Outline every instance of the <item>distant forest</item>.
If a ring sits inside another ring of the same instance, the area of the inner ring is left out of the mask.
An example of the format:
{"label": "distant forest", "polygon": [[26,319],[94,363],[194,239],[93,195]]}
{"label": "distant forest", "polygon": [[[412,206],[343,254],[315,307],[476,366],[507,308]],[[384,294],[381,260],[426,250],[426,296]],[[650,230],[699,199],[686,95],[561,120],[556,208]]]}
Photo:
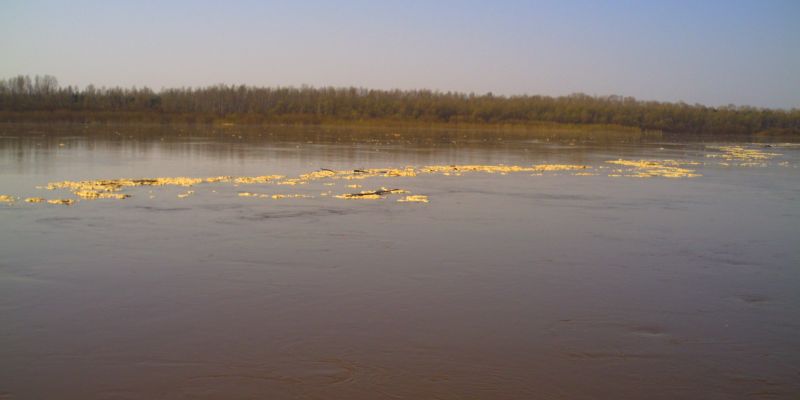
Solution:
{"label": "distant forest", "polygon": [[200,88],[173,88],[156,91],[146,88],[99,88],[91,85],[83,89],[70,86],[61,87],[53,76],[19,76],[0,81],[0,121],[73,121],[78,122],[109,121],[223,123],[304,123],[408,122],[462,124],[501,124],[528,125],[543,124],[607,125],[677,133],[714,134],[800,134],[800,109],[782,110],[737,106],[711,107],[695,104],[640,101],[630,97],[576,94],[560,97],[538,96],[498,96],[491,94],[470,94],[421,90],[374,90],[358,88],[264,87],[218,85]]}

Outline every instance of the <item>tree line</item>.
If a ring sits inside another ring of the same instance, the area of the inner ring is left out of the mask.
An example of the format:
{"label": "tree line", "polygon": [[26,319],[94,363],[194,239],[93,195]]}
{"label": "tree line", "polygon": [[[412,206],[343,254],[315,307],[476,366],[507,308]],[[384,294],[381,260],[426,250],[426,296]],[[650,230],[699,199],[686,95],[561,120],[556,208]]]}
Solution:
{"label": "tree line", "polygon": [[380,121],[407,121],[431,123],[528,124],[542,123],[612,125],[667,132],[705,134],[746,134],[769,133],[800,134],[800,109],[783,110],[738,106],[711,107],[698,104],[641,101],[631,97],[576,94],[558,97],[532,95],[510,96],[418,90],[373,90],[360,88],[258,87],[239,85],[217,85],[199,88],[168,88],[157,91],[147,88],[100,88],[90,85],[83,89],[71,86],[61,87],[53,76],[18,76],[0,81],[0,120],[66,120],[86,122],[91,121],[232,122],[251,123],[274,122],[307,123]]}

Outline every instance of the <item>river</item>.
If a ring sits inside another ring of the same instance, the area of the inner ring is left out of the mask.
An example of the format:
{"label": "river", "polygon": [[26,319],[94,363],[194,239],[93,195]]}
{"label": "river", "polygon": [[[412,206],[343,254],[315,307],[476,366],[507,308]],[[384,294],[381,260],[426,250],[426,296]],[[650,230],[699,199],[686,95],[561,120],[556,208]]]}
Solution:
{"label": "river", "polygon": [[351,128],[126,127],[95,125],[0,125],[0,241],[0,399],[535,399],[762,399],[800,398],[800,145],[780,141],[615,136],[602,133],[524,135],[495,132]]}

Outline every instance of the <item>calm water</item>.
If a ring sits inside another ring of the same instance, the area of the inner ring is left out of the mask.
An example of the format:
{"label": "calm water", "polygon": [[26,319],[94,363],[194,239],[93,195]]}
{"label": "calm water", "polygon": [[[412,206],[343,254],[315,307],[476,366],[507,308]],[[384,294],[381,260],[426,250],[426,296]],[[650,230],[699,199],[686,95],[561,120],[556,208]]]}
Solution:
{"label": "calm water", "polygon": [[[501,141],[481,132],[381,132],[368,141],[360,131],[168,128],[129,129],[40,126],[0,127],[0,195],[69,197],[69,193],[35,189],[51,181],[127,177],[298,174],[322,168],[345,169],[461,164],[583,164],[599,175],[575,177],[574,173],[423,175],[412,178],[369,178],[360,190],[315,182],[291,188],[274,185],[197,185],[189,198],[177,198],[186,187],[128,188],[129,199],[81,201],[72,206],[24,203],[0,204],[0,399],[598,399],[762,399],[796,399],[800,394],[800,147],[789,144],[734,143],[747,149],[777,154],[757,165],[714,157],[726,143],[695,140],[685,145],[657,139],[572,137],[562,140],[504,134]],[[607,160],[680,160],[703,176],[680,179],[613,177]],[[320,192],[343,193],[382,187],[401,188],[429,196],[430,203],[334,199]],[[307,194],[314,198],[276,200],[238,197],[238,191]]]}

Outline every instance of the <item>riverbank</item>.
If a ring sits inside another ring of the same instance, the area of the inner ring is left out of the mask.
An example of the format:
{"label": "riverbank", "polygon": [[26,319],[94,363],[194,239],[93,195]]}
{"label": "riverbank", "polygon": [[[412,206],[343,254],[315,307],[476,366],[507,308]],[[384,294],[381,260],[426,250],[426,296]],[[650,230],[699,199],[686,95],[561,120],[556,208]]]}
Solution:
{"label": "riverbank", "polygon": [[42,111],[16,111],[0,110],[0,123],[61,123],[84,124],[124,124],[189,125],[220,127],[240,126],[245,127],[272,126],[301,126],[391,128],[480,130],[522,130],[579,131],[590,132],[607,131],[637,133],[643,132],[640,128],[615,124],[582,124],[539,121],[466,122],[454,121],[450,122],[388,118],[351,119],[331,118],[319,118],[302,115],[290,115],[270,117],[247,115],[234,115],[222,117],[207,115],[180,113],[157,113],[118,111],[103,111],[93,112],[64,110]]}

